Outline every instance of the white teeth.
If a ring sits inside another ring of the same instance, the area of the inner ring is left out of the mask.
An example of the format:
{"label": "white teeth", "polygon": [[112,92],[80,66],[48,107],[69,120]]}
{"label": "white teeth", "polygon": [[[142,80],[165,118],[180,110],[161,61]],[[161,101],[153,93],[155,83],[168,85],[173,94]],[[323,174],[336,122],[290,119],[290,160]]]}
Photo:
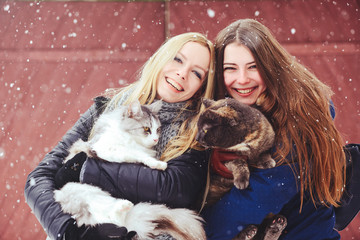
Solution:
{"label": "white teeth", "polygon": [[254,90],[252,89],[248,89],[244,90],[240,89],[235,89],[236,91],[242,94],[246,94],[251,92],[252,91]]}
{"label": "white teeth", "polygon": [[179,91],[183,91],[183,89],[177,82],[170,80],[172,79],[167,78],[166,81],[176,89]]}

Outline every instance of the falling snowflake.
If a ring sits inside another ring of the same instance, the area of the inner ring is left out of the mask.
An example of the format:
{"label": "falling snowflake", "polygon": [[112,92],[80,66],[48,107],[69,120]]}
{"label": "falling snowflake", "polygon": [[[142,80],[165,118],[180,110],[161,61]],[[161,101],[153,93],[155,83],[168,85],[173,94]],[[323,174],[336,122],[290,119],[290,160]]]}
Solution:
{"label": "falling snowflake", "polygon": [[69,37],[76,37],[77,35],[74,31],[73,33],[69,33],[68,36]]}
{"label": "falling snowflake", "polygon": [[215,16],[215,11],[209,8],[207,11],[207,13],[210,18],[214,18]]}
{"label": "falling snowflake", "polygon": [[9,11],[10,7],[10,5],[5,5],[3,8],[4,11]]}
{"label": "falling snowflake", "polygon": [[4,158],[5,156],[5,150],[2,148],[0,148],[0,159]]}

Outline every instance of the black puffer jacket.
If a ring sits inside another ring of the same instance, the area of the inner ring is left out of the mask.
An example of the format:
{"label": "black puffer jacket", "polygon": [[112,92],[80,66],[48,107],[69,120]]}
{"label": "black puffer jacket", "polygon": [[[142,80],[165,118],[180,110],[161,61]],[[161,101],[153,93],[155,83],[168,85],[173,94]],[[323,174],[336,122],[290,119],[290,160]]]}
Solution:
{"label": "black puffer jacket", "polygon": [[[114,196],[128,199],[136,203],[140,201],[163,203],[173,207],[191,207],[198,199],[205,186],[208,161],[208,152],[191,150],[179,157],[168,162],[168,168],[164,171],[153,170],[138,164],[121,164],[100,162],[93,159],[89,159],[85,162],[83,181],[86,183],[92,183],[99,186],[108,191]],[[95,120],[98,116],[100,112],[101,104],[95,104],[87,111],[81,117],[51,152],[47,154],[37,167],[28,176],[25,188],[25,197],[28,204],[43,227],[51,239],[62,239],[66,227],[74,222],[70,215],[63,213],[60,206],[53,198],[53,191],[55,188],[54,178],[56,173],[62,165],[62,161],[68,154],[67,150],[76,140],[80,138],[86,141]]]}

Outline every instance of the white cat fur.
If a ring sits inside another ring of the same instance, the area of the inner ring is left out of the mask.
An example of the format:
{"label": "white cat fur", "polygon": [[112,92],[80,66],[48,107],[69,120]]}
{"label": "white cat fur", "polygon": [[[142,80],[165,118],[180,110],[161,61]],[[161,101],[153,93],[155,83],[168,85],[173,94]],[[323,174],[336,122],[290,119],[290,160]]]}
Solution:
{"label": "white cat fur", "polygon": [[104,223],[110,223],[125,227],[130,231],[136,231],[139,240],[146,239],[152,239],[157,235],[164,233],[171,234],[176,240],[204,240],[206,239],[202,224],[203,220],[193,211],[185,208],[171,209],[162,204],[139,203],[135,205],[127,200],[114,198],[111,195],[97,187],[90,185],[78,183],[68,183],[60,190],[54,190],[54,196],[55,200],[60,203],[64,212],[73,215],[77,222],[78,226],[84,225],[94,225]]}

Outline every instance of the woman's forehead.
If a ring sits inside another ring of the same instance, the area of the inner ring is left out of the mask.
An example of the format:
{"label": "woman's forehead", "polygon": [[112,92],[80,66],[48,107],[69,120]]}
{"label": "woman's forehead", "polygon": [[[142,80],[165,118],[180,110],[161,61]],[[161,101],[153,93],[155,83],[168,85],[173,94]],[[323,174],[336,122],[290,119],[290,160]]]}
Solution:
{"label": "woman's forehead", "polygon": [[185,58],[185,59],[190,61],[195,65],[207,71],[209,67],[210,59],[210,52],[207,47],[200,43],[191,41],[184,44],[182,48],[179,50],[178,54]]}

